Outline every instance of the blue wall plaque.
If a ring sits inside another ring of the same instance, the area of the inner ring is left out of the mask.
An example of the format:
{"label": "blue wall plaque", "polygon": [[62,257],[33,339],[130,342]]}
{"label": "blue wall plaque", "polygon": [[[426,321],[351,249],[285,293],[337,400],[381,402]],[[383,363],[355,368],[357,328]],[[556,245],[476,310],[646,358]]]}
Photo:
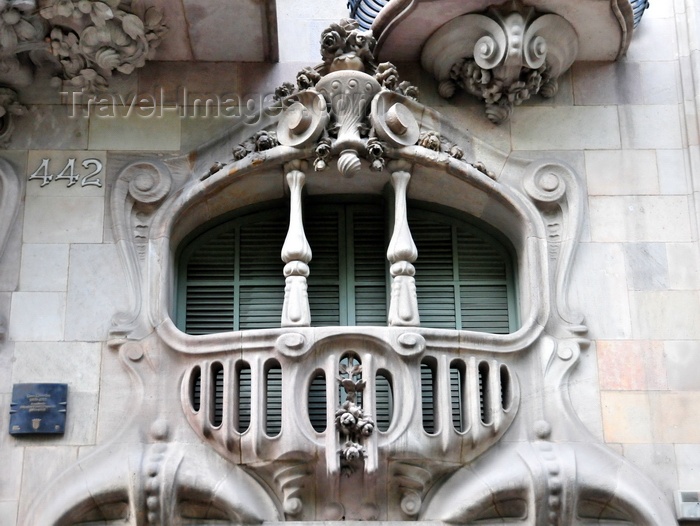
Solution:
{"label": "blue wall plaque", "polygon": [[30,434],[64,434],[67,406],[67,384],[14,384],[13,387],[10,411],[10,427],[9,431],[11,435]]}

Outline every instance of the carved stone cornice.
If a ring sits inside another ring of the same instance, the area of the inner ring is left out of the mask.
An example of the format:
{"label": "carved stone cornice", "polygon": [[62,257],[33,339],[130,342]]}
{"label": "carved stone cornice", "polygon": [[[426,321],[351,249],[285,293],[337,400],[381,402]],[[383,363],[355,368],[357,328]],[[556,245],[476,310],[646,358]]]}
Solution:
{"label": "carved stone cornice", "polygon": [[486,102],[486,116],[496,124],[500,124],[509,118],[515,106],[537,94],[549,99],[558,92],[558,77],[568,69],[577,57],[579,38],[572,25],[559,15],[538,13],[532,8],[526,8],[519,1],[498,9],[491,8],[485,14],[469,14],[454,19],[443,26],[428,39],[422,53],[422,65],[439,81],[439,94],[449,99],[458,87]]}
{"label": "carved stone cornice", "polygon": [[89,93],[106,90],[113,73],[130,74],[151,58],[167,29],[163,20],[163,12],[160,8],[148,6],[145,0],[109,0],[99,1],[77,0],[0,0],[0,91],[0,140],[8,141],[11,133],[11,115],[21,115],[22,107],[18,104],[16,91],[32,83],[36,68],[49,68],[54,76],[54,84],[59,89],[65,81],[70,88]]}

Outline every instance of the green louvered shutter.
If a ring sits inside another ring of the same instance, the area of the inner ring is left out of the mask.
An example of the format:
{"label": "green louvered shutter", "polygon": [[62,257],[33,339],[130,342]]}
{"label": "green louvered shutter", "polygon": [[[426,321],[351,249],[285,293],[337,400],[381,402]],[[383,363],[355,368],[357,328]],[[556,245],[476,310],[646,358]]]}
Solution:
{"label": "green louvered shutter", "polygon": [[[212,230],[195,241],[184,251],[181,266],[178,306],[178,325],[190,334],[205,334],[228,331],[279,327],[284,296],[283,264],[279,255],[287,232],[288,212],[283,206],[273,210],[243,216]],[[504,334],[515,329],[512,273],[507,252],[495,239],[468,223],[443,214],[409,206],[409,222],[419,255],[415,264],[419,309],[422,327],[453,328]],[[390,284],[386,253],[387,241],[386,212],[383,203],[330,203],[326,200],[305,203],[305,230],[313,255],[308,282],[312,326],[363,325],[385,325]]]}
{"label": "green louvered shutter", "polygon": [[213,238],[203,244],[192,254],[186,269],[186,295],[184,329],[187,333],[195,335],[229,331],[233,330],[234,316],[234,277],[236,232],[232,231]]}
{"label": "green louvered shutter", "polygon": [[388,273],[386,257],[386,227],[383,207],[378,206],[355,206],[349,209],[349,216],[352,226],[348,233],[350,237],[348,247],[352,247],[352,257],[348,257],[348,265],[353,267],[347,271],[352,278],[352,290],[350,290],[350,299],[354,301],[354,305],[350,305],[349,311],[354,314],[354,320],[349,320],[351,325],[364,326],[379,326],[386,325],[387,319],[387,277]]}
{"label": "green louvered shutter", "polygon": [[317,206],[306,207],[304,226],[307,239],[312,251],[312,260],[310,264],[310,274],[307,279],[309,300],[312,326],[336,326],[346,324],[341,322],[347,314],[341,311],[341,304],[340,277],[343,270],[341,266],[344,262],[344,250],[342,230],[344,226],[344,211],[342,207]]}
{"label": "green louvered shutter", "polygon": [[285,284],[283,273],[284,264],[281,260],[281,251],[288,227],[287,213],[283,213],[249,224],[245,224],[240,227],[240,240],[237,252],[239,263],[239,302],[237,309],[239,316],[236,330],[243,330],[279,327],[281,318]]}
{"label": "green louvered shutter", "polygon": [[466,329],[499,334],[507,334],[510,330],[510,323],[506,261],[502,254],[491,244],[462,229],[456,229],[459,264],[460,297],[462,328]]}
{"label": "green louvered shutter", "polygon": [[471,225],[429,212],[415,210],[409,218],[410,226],[418,251],[418,259],[415,264],[419,310],[422,326],[440,328],[454,328],[501,334],[508,334],[514,328],[513,287],[506,252],[490,236],[480,233]]}
{"label": "green louvered shutter", "polygon": [[426,218],[418,217],[410,223],[411,232],[418,250],[418,258],[415,263],[416,273],[416,283],[421,326],[437,328],[458,328],[458,320],[456,314],[456,285],[454,281],[454,269],[452,235],[452,229],[450,225],[437,223]]}

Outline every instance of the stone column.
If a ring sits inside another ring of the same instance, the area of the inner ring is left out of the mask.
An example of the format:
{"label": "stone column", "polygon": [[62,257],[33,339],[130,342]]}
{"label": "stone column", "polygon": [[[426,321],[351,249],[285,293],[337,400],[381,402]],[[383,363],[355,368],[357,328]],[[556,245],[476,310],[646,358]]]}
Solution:
{"label": "stone column", "polygon": [[392,286],[388,322],[390,326],[418,326],[420,322],[415,281],[415,269],[412,263],[417,259],[418,253],[410,231],[407,219],[406,192],[410,178],[410,164],[404,161],[394,161],[389,164],[395,195],[395,213],[393,233],[387,252],[387,258],[391,264]]}
{"label": "stone column", "polygon": [[281,258],[286,264],[284,268],[284,274],[286,278],[285,294],[281,320],[281,327],[306,327],[310,326],[311,317],[307,289],[307,278],[309,274],[309,268],[308,264],[312,258],[312,252],[306,238],[303,226],[301,202],[301,194],[305,179],[305,174],[302,170],[306,169],[307,162],[298,160],[285,164],[286,179],[290,189],[290,220],[288,232],[281,253]]}

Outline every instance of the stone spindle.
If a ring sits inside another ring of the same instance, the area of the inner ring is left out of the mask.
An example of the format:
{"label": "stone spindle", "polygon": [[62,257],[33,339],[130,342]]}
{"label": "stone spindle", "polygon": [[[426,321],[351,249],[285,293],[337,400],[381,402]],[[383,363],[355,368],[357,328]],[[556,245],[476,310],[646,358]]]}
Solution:
{"label": "stone spindle", "polygon": [[390,326],[416,326],[420,325],[415,278],[415,268],[412,263],[417,259],[418,253],[409,228],[407,217],[406,192],[411,175],[409,171],[412,165],[402,161],[395,161],[389,164],[395,196],[395,213],[393,234],[387,252],[387,258],[391,264],[392,286],[388,322]]}
{"label": "stone spindle", "polygon": [[287,183],[290,189],[290,219],[288,232],[281,253],[281,258],[285,262],[284,273],[286,280],[285,292],[281,322],[281,327],[309,327],[311,319],[307,287],[307,278],[310,272],[308,264],[312,258],[312,252],[305,235],[302,216],[301,194],[305,181],[305,175],[303,171],[308,163],[304,161],[294,161],[285,165]]}

